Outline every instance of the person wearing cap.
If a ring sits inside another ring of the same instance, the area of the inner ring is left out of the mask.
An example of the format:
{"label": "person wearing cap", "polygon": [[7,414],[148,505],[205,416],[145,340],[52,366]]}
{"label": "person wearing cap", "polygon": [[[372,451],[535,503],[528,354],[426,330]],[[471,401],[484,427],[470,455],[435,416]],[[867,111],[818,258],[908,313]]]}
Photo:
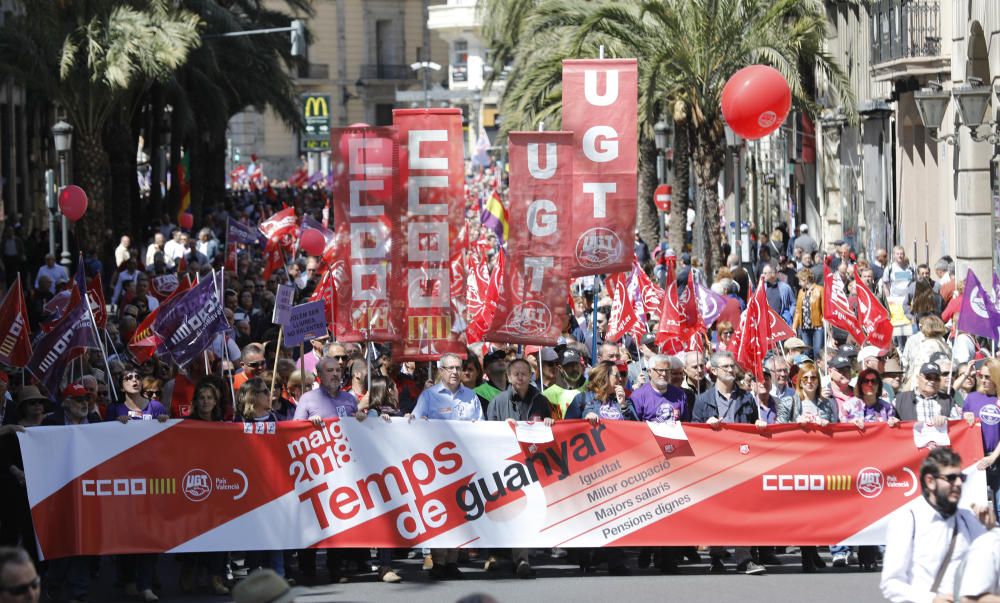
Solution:
{"label": "person wearing cap", "polygon": [[868,369],[872,369],[881,373],[885,371],[886,365],[886,360],[887,352],[875,346],[867,345],[860,349],[857,356],[857,360],[861,370]]}
{"label": "person wearing cap", "polygon": [[854,394],[852,383],[852,373],[853,363],[849,357],[838,352],[827,364],[829,381],[828,387],[824,391],[824,396],[830,397],[836,402],[839,420],[843,422],[851,421],[861,412],[863,404]]}
{"label": "person wearing cap", "polygon": [[813,255],[819,248],[817,241],[809,234],[809,228],[807,224],[804,223],[799,225],[799,234],[794,240],[793,247],[801,249],[804,254]]}
{"label": "person wearing cap", "polygon": [[546,389],[545,394],[552,405],[557,407],[557,415],[565,419],[583,419],[583,401],[577,403],[577,396],[586,390],[587,381],[584,372],[584,359],[577,350],[569,347],[563,351],[560,363],[560,379],[555,386]]}
{"label": "person wearing cap", "polygon": [[941,394],[938,388],[941,377],[941,369],[937,363],[926,362],[920,367],[917,377],[917,386],[914,390],[899,393],[896,398],[896,409],[900,419],[904,421],[919,421],[937,426],[944,426],[952,412],[953,400],[946,395]]}
{"label": "person wearing cap", "polygon": [[481,400],[484,408],[488,408],[494,397],[506,389],[508,385],[507,380],[507,356],[504,350],[494,350],[483,357],[483,368],[485,375],[484,381],[474,390]]}
{"label": "person wearing cap", "polygon": [[803,340],[798,337],[791,337],[783,342],[784,354],[786,359],[790,360],[801,354],[803,354],[807,351],[813,351],[805,343]]}
{"label": "person wearing cap", "polygon": [[62,403],[61,408],[45,416],[42,423],[47,426],[58,425],[77,425],[102,422],[99,414],[91,410],[91,397],[86,388],[81,383],[69,383],[62,392]]}

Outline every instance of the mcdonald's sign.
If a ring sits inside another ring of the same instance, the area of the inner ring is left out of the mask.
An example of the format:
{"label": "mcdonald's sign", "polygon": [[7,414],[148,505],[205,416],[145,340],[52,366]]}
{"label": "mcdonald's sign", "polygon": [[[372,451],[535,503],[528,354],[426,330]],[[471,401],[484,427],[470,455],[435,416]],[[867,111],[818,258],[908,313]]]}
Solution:
{"label": "mcdonald's sign", "polygon": [[301,98],[302,110],[305,126],[304,130],[300,133],[300,151],[306,152],[330,151],[330,130],[331,124],[330,99],[328,95],[305,94]]}

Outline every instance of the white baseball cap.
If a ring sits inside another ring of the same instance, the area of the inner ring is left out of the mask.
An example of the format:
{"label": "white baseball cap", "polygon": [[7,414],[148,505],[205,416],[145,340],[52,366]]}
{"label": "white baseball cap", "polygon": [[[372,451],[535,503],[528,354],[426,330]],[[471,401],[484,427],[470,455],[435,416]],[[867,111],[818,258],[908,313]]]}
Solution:
{"label": "white baseball cap", "polygon": [[861,364],[869,358],[878,358],[886,356],[887,352],[877,347],[871,345],[862,347],[857,356],[858,363]]}

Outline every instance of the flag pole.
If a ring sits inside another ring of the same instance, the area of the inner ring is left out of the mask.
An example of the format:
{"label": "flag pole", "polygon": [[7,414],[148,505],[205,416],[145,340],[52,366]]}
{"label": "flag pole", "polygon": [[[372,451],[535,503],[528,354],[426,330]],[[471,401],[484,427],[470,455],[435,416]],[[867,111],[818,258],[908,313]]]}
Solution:
{"label": "flag pole", "polygon": [[[108,384],[110,385],[113,400],[117,398],[117,393],[111,374],[106,351],[101,338],[97,336],[98,347],[101,352],[108,378]],[[87,314],[90,320],[93,331],[95,334],[99,333],[90,303],[86,292],[83,292],[83,297],[82,302],[86,304]]]}
{"label": "flag pole", "polygon": [[538,353],[539,381],[540,391],[544,391],[544,379],[542,357],[542,349],[539,345]]}
{"label": "flag pole", "polygon": [[957,339],[960,332],[956,326],[955,335],[951,347],[951,360],[950,360],[952,376],[949,380],[948,394],[951,398],[954,386],[955,364],[955,348],[957,343]]}
{"label": "flag pole", "polygon": [[[273,400],[277,372],[278,374],[278,364],[280,356],[280,351],[283,337],[284,325],[280,325],[275,351],[274,368],[272,372],[272,378],[270,386],[270,395]],[[300,379],[303,384],[303,388],[304,390],[305,376],[304,370],[301,370],[300,375]],[[230,385],[232,388],[232,381],[230,378]]]}

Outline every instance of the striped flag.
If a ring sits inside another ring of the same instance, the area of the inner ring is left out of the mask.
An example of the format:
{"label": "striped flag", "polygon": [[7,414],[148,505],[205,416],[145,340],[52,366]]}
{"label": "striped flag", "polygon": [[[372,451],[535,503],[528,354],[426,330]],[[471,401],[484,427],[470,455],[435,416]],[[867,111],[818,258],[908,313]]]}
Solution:
{"label": "striped flag", "polygon": [[506,243],[509,232],[509,217],[507,209],[502,202],[498,191],[494,189],[481,214],[480,221],[483,226],[495,232],[502,245]]}

